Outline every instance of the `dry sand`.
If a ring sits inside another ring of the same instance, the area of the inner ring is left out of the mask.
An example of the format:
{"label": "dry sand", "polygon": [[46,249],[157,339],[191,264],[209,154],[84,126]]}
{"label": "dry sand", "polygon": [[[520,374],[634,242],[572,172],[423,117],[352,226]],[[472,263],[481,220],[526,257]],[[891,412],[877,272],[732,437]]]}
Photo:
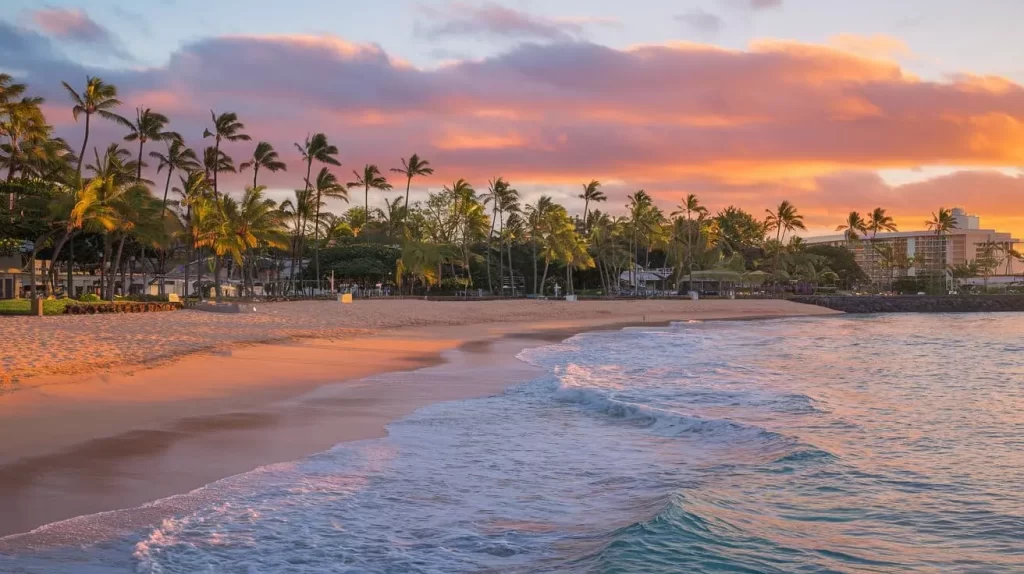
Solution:
{"label": "dry sand", "polygon": [[[531,378],[532,369],[513,359],[518,350],[585,330],[678,320],[723,319],[833,314],[830,310],[780,301],[640,301],[571,303],[540,301],[442,302],[376,300],[346,305],[330,302],[300,302],[262,305],[259,313],[231,315],[188,311],[154,314],[0,318],[0,340],[14,343],[0,346],[0,377],[7,381],[0,399],[0,537],[75,516],[134,506],[191,489],[263,465],[300,458],[344,441],[382,436],[386,424],[432,402],[496,394],[508,385]],[[118,518],[119,527],[160,517],[136,514],[132,520]]]}

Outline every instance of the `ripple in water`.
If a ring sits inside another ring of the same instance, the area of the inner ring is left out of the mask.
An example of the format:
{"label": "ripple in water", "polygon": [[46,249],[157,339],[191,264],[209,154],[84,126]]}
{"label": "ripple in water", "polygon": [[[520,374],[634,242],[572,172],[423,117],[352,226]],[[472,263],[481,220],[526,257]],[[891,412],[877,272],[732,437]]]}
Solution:
{"label": "ripple in water", "polygon": [[1022,316],[1008,315],[848,317],[768,321],[682,324],[669,329],[593,333],[525,352],[522,358],[547,370],[548,374],[493,398],[433,405],[389,426],[388,438],[348,444],[298,462],[265,468],[207,486],[204,505],[120,541],[0,557],[0,571],[24,573],[105,573],[590,572],[1024,572],[1024,502],[1016,490],[1024,483],[1024,361],[1006,343],[1024,336]]}

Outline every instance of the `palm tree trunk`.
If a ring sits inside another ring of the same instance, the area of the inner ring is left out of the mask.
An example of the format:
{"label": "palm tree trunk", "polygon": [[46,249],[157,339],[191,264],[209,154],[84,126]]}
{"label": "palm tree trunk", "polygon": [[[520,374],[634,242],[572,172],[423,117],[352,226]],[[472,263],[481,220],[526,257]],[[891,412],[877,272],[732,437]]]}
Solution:
{"label": "palm tree trunk", "polygon": [[498,214],[499,224],[499,242],[498,252],[499,258],[499,295],[503,297],[504,295],[504,265],[503,242],[504,238],[503,231],[503,213],[499,210]]}
{"label": "palm tree trunk", "polygon": [[514,277],[514,272],[512,264],[512,253],[511,249],[512,245],[510,241],[506,243],[508,254],[508,263],[510,286],[514,298],[516,295],[516,291]]}
{"label": "palm tree trunk", "polygon": [[407,177],[407,186],[404,205],[403,224],[405,235],[408,236],[408,207],[412,176],[411,175]]}
{"label": "palm tree trunk", "polygon": [[492,215],[492,224],[487,239],[487,262],[486,260],[488,288],[489,292],[493,294],[493,286],[491,276],[491,252],[493,248],[493,233],[497,217],[497,210],[493,210]]}
{"label": "palm tree trunk", "polygon": [[215,299],[218,304],[222,301],[221,271],[222,268],[221,257],[214,252],[213,254],[214,260],[214,271],[215,293]]}
{"label": "palm tree trunk", "polygon": [[139,139],[139,151],[137,165],[137,172],[136,183],[139,183],[141,181],[141,177],[142,161],[143,155],[144,141],[141,136]]}
{"label": "palm tree trunk", "polygon": [[205,265],[205,261],[203,249],[202,247],[197,247],[197,284],[198,298],[201,302],[206,299],[205,290],[202,284],[203,269]]}
{"label": "palm tree trunk", "polygon": [[87,112],[85,122],[85,132],[81,152],[78,158],[76,170],[76,182],[81,180],[81,176],[82,166],[89,136],[90,130],[90,120],[91,114]]}
{"label": "palm tree trunk", "polygon": [[190,269],[192,254],[192,250],[191,239],[186,242],[186,255],[184,275],[184,284],[183,295],[184,299],[188,299],[190,287],[189,283],[190,273]]}
{"label": "palm tree trunk", "polygon": [[75,298],[73,279],[73,265],[74,261],[73,238],[73,233],[68,239],[68,247],[69,251],[68,255],[67,278],[67,286],[66,293],[68,298]]}
{"label": "palm tree trunk", "polygon": [[545,264],[540,286],[540,295],[544,295],[544,284],[546,283],[546,279],[548,272],[550,263],[550,259],[545,259]]}
{"label": "palm tree trunk", "polygon": [[220,158],[219,155],[219,148],[220,136],[218,135],[215,139],[215,150],[213,166],[213,183],[214,199],[219,199],[218,188],[218,175]]}
{"label": "palm tree trunk", "polygon": [[537,287],[538,287],[537,281],[538,277],[537,244],[535,236],[532,242],[533,276],[533,289],[534,295],[539,295]]}
{"label": "palm tree trunk", "polygon": [[108,301],[113,301],[115,285],[117,277],[117,271],[119,267],[124,245],[127,235],[123,234],[119,242],[118,249],[112,263],[108,280]]}
{"label": "palm tree trunk", "polygon": [[254,162],[253,169],[254,169],[253,186],[254,190],[257,186],[257,179],[258,175],[259,163],[258,162]]}
{"label": "palm tree trunk", "polygon": [[364,201],[365,219],[364,228],[369,226],[370,218],[370,213],[368,207],[368,192],[369,186],[366,182],[364,192]]}

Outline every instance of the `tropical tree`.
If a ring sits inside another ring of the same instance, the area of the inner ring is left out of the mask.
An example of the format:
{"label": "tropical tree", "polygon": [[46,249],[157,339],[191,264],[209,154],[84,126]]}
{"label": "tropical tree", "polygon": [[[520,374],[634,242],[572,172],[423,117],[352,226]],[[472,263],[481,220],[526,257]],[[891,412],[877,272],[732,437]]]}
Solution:
{"label": "tropical tree", "polygon": [[364,209],[367,216],[371,213],[368,206],[368,195],[371,188],[377,190],[384,191],[392,189],[391,185],[381,173],[378,167],[374,164],[366,164],[361,174],[353,169],[356,180],[347,184],[348,188],[353,188],[364,187]]}
{"label": "tropical tree", "polygon": [[893,218],[887,214],[885,209],[877,206],[870,214],[866,222],[866,230],[872,234],[872,239],[874,239],[880,231],[896,232],[898,228]]}
{"label": "tropical tree", "polygon": [[588,183],[583,185],[583,192],[578,197],[584,200],[584,211],[583,218],[585,230],[589,230],[589,206],[591,202],[603,202],[608,199],[600,189],[601,185],[598,180],[593,180]]}
{"label": "tropical tree", "polygon": [[162,203],[165,211],[166,210],[172,175],[175,171],[182,172],[190,172],[200,170],[200,164],[195,152],[184,144],[181,138],[172,137],[165,140],[167,147],[166,153],[150,152],[149,156],[157,161],[157,174],[166,169],[167,175]]}
{"label": "tropical tree", "polygon": [[672,217],[679,217],[685,214],[686,228],[686,263],[688,271],[688,281],[692,288],[692,278],[695,246],[700,230],[698,225],[694,225],[693,218],[695,214],[702,220],[707,214],[707,209],[701,205],[695,194],[688,194],[679,205],[676,211],[672,212]]}
{"label": "tropical tree", "polygon": [[942,244],[942,261],[938,262],[940,268],[944,270],[948,259],[947,237],[958,228],[957,220],[950,209],[940,207],[938,211],[932,213],[932,218],[925,222],[928,229],[935,233],[941,240]]}
{"label": "tropical tree", "polygon": [[855,211],[851,211],[844,222],[836,227],[836,231],[843,231],[846,239],[848,243],[852,243],[860,239],[861,236],[867,233],[867,224],[859,212]]}
{"label": "tropical tree", "polygon": [[[231,142],[252,140],[249,136],[241,131],[245,129],[245,125],[238,120],[237,114],[229,111],[218,115],[211,109],[212,130],[206,127],[203,134],[204,139],[210,137],[214,137],[213,158],[221,158],[220,145],[223,140]],[[213,189],[214,197],[218,197],[218,174],[220,170],[220,160],[213,162]]]}
{"label": "tropical tree", "polygon": [[239,165],[239,170],[244,171],[250,168],[253,168],[253,188],[257,188],[258,173],[261,167],[273,173],[287,170],[286,162],[280,161],[278,153],[269,142],[261,141],[258,142],[251,158]]}
{"label": "tropical tree", "polygon": [[169,120],[165,115],[154,112],[150,109],[141,107],[137,108],[137,114],[135,123],[129,125],[130,132],[123,139],[130,142],[139,141],[139,147],[137,163],[136,183],[141,181],[141,172],[143,165],[143,149],[146,142],[150,140],[157,141],[176,139],[181,139],[180,135],[172,132],[164,131]]}
{"label": "tropical tree", "polygon": [[236,173],[237,171],[233,159],[224,152],[218,150],[212,146],[204,147],[203,158],[203,162],[204,174],[207,181],[212,183],[213,174],[219,172]]}
{"label": "tropical tree", "polygon": [[131,124],[128,120],[111,111],[120,106],[121,102],[117,98],[117,88],[113,85],[104,83],[101,78],[87,76],[85,88],[80,94],[66,82],[61,83],[73,101],[72,115],[76,122],[81,114],[85,114],[85,131],[81,151],[79,155],[76,170],[76,178],[81,176],[83,158],[86,152],[90,131],[90,121],[93,114],[121,125],[130,128]]}
{"label": "tropical tree", "polygon": [[[314,213],[314,255],[316,279],[320,280],[319,229],[320,211],[322,204],[322,197],[319,187],[315,188],[310,180],[312,164],[315,161],[327,165],[340,166],[341,164],[336,158],[339,152],[337,147],[329,143],[326,135],[322,133],[317,133],[305,139],[304,145],[295,144],[307,166],[305,181],[305,190],[314,189],[316,195],[313,199]],[[347,194],[343,197],[347,201]]]}
{"label": "tropical tree", "polygon": [[198,169],[193,169],[178,177],[182,186],[173,188],[181,197],[179,204],[180,216],[185,233],[186,258],[185,263],[185,297],[189,295],[189,282],[193,251],[198,255],[197,280],[199,287],[199,298],[203,299],[202,279],[203,260],[201,246],[207,242],[213,213],[213,206],[210,196],[211,188],[204,172]]}
{"label": "tropical tree", "polygon": [[420,158],[415,152],[407,159],[401,157],[402,168],[393,168],[389,171],[399,173],[405,176],[407,180],[407,185],[404,204],[404,213],[408,215],[409,205],[409,197],[412,179],[417,176],[427,176],[432,175],[434,171],[427,160]]}

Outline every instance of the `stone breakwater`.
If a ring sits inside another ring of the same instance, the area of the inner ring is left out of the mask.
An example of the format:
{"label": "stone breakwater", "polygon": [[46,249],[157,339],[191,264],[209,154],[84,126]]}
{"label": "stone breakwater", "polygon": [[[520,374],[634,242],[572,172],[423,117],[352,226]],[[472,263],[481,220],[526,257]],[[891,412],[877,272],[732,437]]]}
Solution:
{"label": "stone breakwater", "polygon": [[792,298],[793,302],[819,306],[848,313],[936,313],[959,312],[1024,312],[1024,295],[989,295],[985,296],[800,296]]}

